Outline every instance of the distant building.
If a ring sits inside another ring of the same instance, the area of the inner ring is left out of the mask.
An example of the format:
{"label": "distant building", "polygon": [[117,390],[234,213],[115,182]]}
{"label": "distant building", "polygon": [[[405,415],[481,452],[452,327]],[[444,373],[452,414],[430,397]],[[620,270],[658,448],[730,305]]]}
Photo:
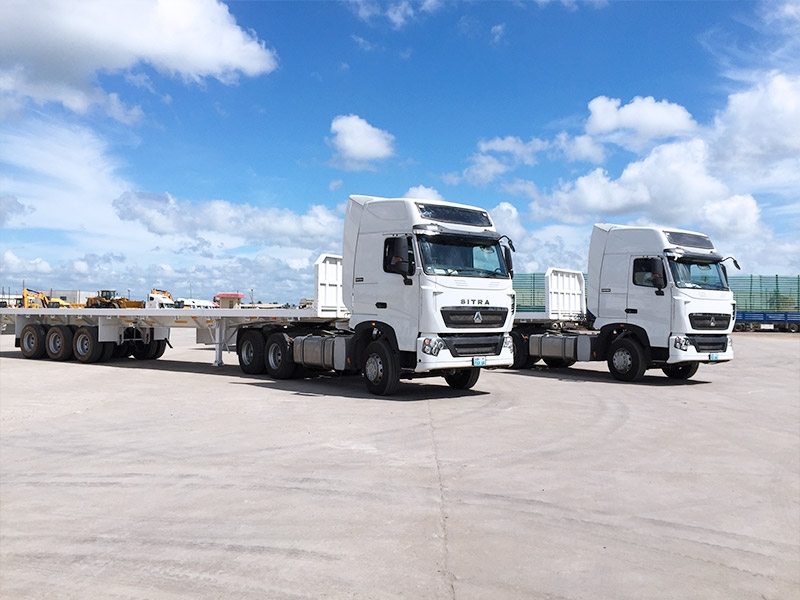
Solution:
{"label": "distant building", "polygon": [[215,295],[214,300],[219,306],[221,308],[239,308],[245,296],[243,293],[235,293],[223,292]]}

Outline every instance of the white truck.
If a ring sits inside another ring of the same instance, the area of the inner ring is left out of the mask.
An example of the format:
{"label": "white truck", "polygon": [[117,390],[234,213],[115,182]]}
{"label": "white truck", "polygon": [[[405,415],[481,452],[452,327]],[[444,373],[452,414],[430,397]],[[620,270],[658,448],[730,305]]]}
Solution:
{"label": "white truck", "polygon": [[[521,311],[516,314],[512,337],[515,343],[515,368],[530,366],[541,358],[550,367],[567,367],[578,361],[606,361],[613,378],[623,381],[639,381],[647,369],[660,368],[671,379],[688,379],[695,374],[700,363],[715,364],[733,360],[732,336],[737,306],[728,285],[723,256],[717,253],[710,239],[701,233],[662,227],[632,227],[598,223],[593,229],[589,250],[586,300],[583,306],[583,275],[574,271],[559,271],[568,283],[558,288],[568,300],[559,301],[570,308],[568,319],[553,320],[552,315]],[[584,332],[568,326],[583,323],[592,331]],[[558,300],[560,294],[550,291],[547,298]]]}
{"label": "white truck", "polygon": [[222,349],[236,347],[241,370],[249,374],[265,373],[276,379],[290,378],[303,372],[299,367],[350,373],[362,372],[369,391],[380,396],[395,393],[401,379],[442,375],[452,388],[468,389],[475,384],[483,367],[509,367],[514,359],[510,332],[513,322],[514,297],[510,249],[495,229],[489,214],[480,208],[446,202],[403,198],[392,199],[353,195],[348,202],[343,240],[343,257],[324,255],[316,263],[316,296],[313,308],[239,309],[149,309],[0,309],[3,322],[13,323],[17,346],[25,357],[92,362],[133,355],[136,359],[154,359],[164,354],[171,327],[194,327],[198,342],[216,345],[215,365],[222,365]]}

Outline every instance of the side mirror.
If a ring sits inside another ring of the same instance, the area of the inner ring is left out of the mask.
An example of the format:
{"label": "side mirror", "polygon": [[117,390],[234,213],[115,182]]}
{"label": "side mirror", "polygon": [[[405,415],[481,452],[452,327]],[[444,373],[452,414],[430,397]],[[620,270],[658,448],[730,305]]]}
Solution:
{"label": "side mirror", "polygon": [[663,261],[659,258],[651,258],[651,265],[652,283],[659,291],[663,290],[666,286],[665,274]]}
{"label": "side mirror", "polygon": [[409,264],[408,260],[409,248],[408,238],[404,237],[400,237],[395,239],[394,257],[391,258],[392,263],[390,267],[392,272],[402,274],[404,277],[408,275],[409,271]]}
{"label": "side mirror", "polygon": [[513,280],[514,273],[513,264],[512,253],[511,249],[507,246],[503,246],[504,252],[504,258],[509,275]]}

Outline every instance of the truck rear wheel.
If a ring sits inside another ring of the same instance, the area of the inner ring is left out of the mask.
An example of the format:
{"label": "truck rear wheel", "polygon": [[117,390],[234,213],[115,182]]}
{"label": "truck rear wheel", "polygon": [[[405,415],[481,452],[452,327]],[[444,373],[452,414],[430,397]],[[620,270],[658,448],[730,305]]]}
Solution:
{"label": "truck rear wheel", "polygon": [[609,370],[614,378],[620,381],[626,381],[631,382],[640,380],[643,376],[646,369],[645,356],[644,351],[640,343],[636,340],[629,337],[616,340],[611,346],[610,352],[607,362]]}
{"label": "truck rear wheel", "polygon": [[72,346],[74,334],[71,328],[65,325],[55,325],[48,330],[46,337],[46,352],[50,359],[58,361],[67,361],[73,357],[73,351]]}
{"label": "truck rear wheel", "polygon": [[676,379],[681,379],[683,380],[691,378],[697,371],[699,366],[699,362],[692,362],[664,367],[661,369],[669,378]]}
{"label": "truck rear wheel", "polygon": [[367,388],[370,393],[383,396],[395,393],[399,386],[399,370],[398,359],[390,344],[385,340],[374,340],[368,345],[366,351],[366,358],[363,371]]}
{"label": "truck rear wheel", "polygon": [[88,326],[81,326],[75,333],[73,340],[73,351],[74,355],[80,362],[87,363],[93,363],[98,361],[102,354],[104,347],[98,340],[98,332],[96,327]]}
{"label": "truck rear wheel", "polygon": [[20,338],[20,348],[21,352],[25,358],[36,359],[44,357],[46,353],[46,337],[47,331],[44,326],[36,324],[28,324],[23,328]]}
{"label": "truck rear wheel", "polygon": [[132,341],[132,356],[137,360],[151,360],[155,358],[159,349],[158,340],[152,340],[146,343],[140,340]]}
{"label": "truck rear wheel", "polygon": [[265,351],[266,343],[261,331],[252,329],[246,329],[239,332],[237,340],[237,352],[240,369],[247,374],[263,374],[266,370],[266,366]]}
{"label": "truck rear wheel", "polygon": [[269,376],[275,379],[289,379],[294,376],[297,367],[294,361],[287,337],[282,333],[274,333],[267,338],[265,353],[265,364],[266,370]]}
{"label": "truck rear wheel", "polygon": [[477,382],[479,378],[481,370],[480,368],[469,368],[467,369],[461,369],[450,375],[445,375],[444,378],[447,383],[451,388],[458,389],[471,389]]}

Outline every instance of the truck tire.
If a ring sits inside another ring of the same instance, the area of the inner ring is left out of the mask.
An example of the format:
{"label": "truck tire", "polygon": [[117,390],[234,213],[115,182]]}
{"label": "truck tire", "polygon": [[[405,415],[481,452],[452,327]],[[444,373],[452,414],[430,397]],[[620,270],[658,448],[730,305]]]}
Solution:
{"label": "truck tire", "polygon": [[102,348],[101,355],[97,362],[108,362],[112,358],[114,350],[116,346],[116,342],[101,342]]}
{"label": "truck tire", "polygon": [[129,341],[125,341],[119,344],[116,344],[114,350],[112,354],[112,360],[126,358],[131,355],[131,344]]}
{"label": "truck tire", "polygon": [[74,334],[71,328],[65,325],[55,325],[48,330],[46,337],[46,352],[50,359],[57,361],[65,361],[70,360],[73,356],[73,351],[72,347]]}
{"label": "truck tire", "polygon": [[574,359],[556,358],[544,358],[543,360],[546,365],[551,368],[567,368],[571,366],[576,362]]}
{"label": "truck tire", "polygon": [[797,333],[800,329],[800,324],[793,322],[788,324],[787,328],[788,332],[793,333]]}
{"label": "truck tire", "polygon": [[36,324],[28,324],[23,329],[20,336],[20,348],[21,352],[25,358],[34,359],[38,359],[44,357],[46,353],[46,339],[47,331],[44,326]]}
{"label": "truck tire", "polygon": [[477,382],[479,378],[481,370],[480,368],[469,368],[465,369],[461,369],[452,374],[443,376],[445,380],[450,387],[454,389],[471,389]]}
{"label": "truck tire", "polygon": [[643,376],[646,369],[645,354],[641,345],[635,338],[628,337],[618,339],[612,343],[607,361],[609,370],[614,378],[620,381],[634,382],[640,380]]}
{"label": "truck tire", "polygon": [[158,350],[158,342],[155,340],[151,340],[146,343],[140,340],[137,340],[132,343],[132,356],[137,360],[153,360]]}
{"label": "truck tire", "polygon": [[165,353],[168,341],[167,339],[156,340],[156,346],[157,344],[156,350],[153,357],[154,360],[161,358]]}
{"label": "truck tire", "polygon": [[88,326],[83,326],[78,328],[73,338],[73,354],[78,361],[85,363],[93,363],[98,361],[102,354],[104,347],[98,340],[98,332],[96,327]]}
{"label": "truck tire", "polygon": [[260,330],[246,329],[239,332],[237,343],[237,352],[240,369],[247,374],[263,374],[266,370],[266,363],[265,352],[266,342]]}
{"label": "truck tire", "polygon": [[661,368],[668,378],[684,380],[691,378],[697,371],[699,366],[699,362],[691,362],[677,365],[673,365]]}
{"label": "truck tire", "polygon": [[282,333],[274,333],[267,339],[265,351],[265,367],[268,375],[275,379],[291,379],[295,374],[297,367],[294,361],[291,349],[286,335]]}
{"label": "truck tire", "polygon": [[399,387],[399,370],[398,357],[387,340],[374,340],[368,345],[366,351],[366,358],[363,370],[366,386],[370,393],[381,396],[393,395]]}
{"label": "truck tire", "polygon": [[528,361],[529,357],[527,345],[527,341],[523,334],[517,331],[512,331],[510,334],[513,344],[513,353],[514,355],[513,362],[510,368],[513,369],[523,369]]}

